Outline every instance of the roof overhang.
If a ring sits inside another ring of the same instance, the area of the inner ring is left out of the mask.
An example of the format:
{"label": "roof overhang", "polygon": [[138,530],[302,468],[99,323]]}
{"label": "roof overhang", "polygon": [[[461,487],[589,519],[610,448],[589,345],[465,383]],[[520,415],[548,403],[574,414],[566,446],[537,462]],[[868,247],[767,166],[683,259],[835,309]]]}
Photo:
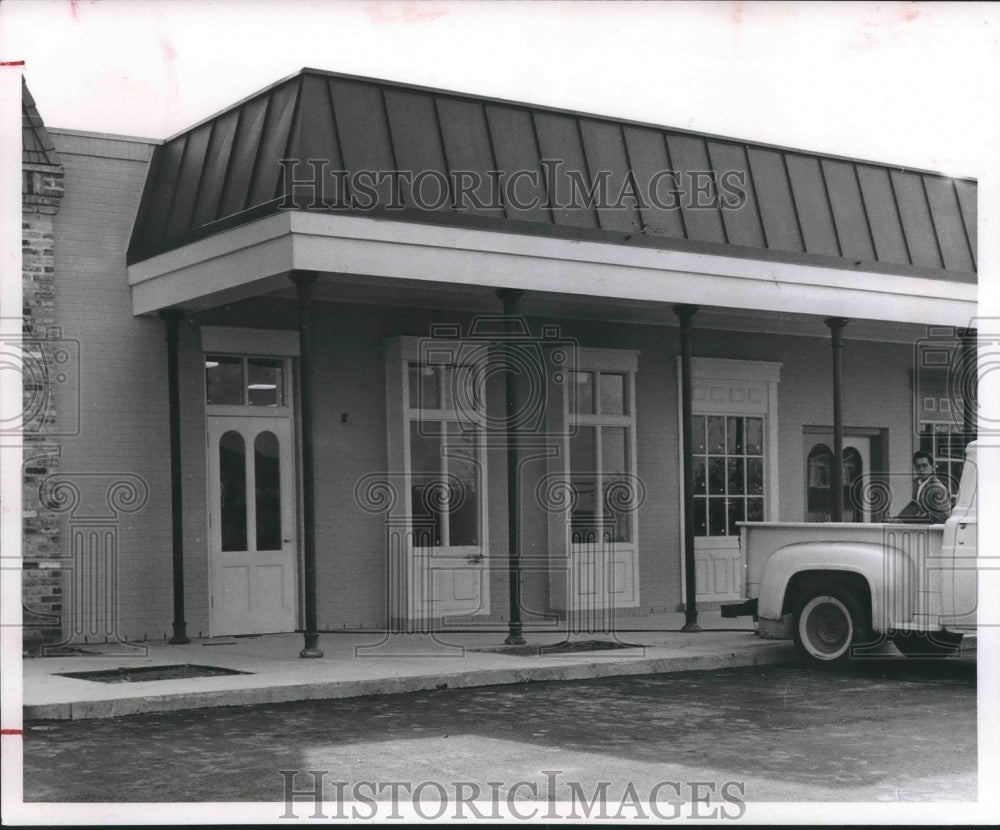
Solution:
{"label": "roof overhang", "polygon": [[173,307],[196,311],[280,291],[288,286],[288,275],[296,270],[386,280],[542,291],[556,294],[655,303],[681,303],[775,313],[824,315],[925,325],[969,326],[976,314],[977,285],[935,279],[706,254],[333,214],[286,211],[229,230],[128,266],[134,314],[143,315]]}

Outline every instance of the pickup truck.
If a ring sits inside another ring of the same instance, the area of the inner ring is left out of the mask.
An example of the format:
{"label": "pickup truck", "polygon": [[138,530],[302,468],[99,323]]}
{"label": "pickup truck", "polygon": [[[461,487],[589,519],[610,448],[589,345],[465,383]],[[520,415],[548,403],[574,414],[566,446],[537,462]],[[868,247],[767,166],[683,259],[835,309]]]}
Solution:
{"label": "pickup truck", "polygon": [[745,565],[746,603],[722,607],[724,618],[753,614],[758,623],[757,632],[761,638],[793,639],[801,654],[814,665],[833,665],[865,654],[889,640],[905,655],[913,657],[943,657],[957,652],[963,635],[975,631],[977,590],[977,444],[969,444],[955,504],[944,524],[884,523],[741,523],[741,548]]}

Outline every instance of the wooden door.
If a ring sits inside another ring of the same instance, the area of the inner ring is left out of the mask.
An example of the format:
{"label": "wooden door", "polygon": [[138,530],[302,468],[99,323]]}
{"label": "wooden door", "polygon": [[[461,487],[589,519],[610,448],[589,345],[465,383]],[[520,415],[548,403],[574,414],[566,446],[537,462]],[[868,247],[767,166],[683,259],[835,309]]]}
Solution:
{"label": "wooden door", "polygon": [[296,625],[297,545],[291,420],[287,417],[211,416],[207,420],[209,493],[211,585],[211,628],[213,636],[294,631]]}

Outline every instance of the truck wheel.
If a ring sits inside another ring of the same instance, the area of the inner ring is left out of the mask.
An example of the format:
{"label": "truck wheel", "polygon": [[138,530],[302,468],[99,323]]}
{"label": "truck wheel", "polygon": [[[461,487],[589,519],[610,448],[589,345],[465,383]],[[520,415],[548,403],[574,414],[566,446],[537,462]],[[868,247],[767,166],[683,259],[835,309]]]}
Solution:
{"label": "truck wheel", "polygon": [[796,646],[809,662],[817,666],[830,666],[842,663],[850,658],[852,644],[860,641],[864,617],[857,599],[847,590],[838,586],[829,586],[811,590],[800,601],[793,616],[793,635]]}
{"label": "truck wheel", "polygon": [[901,653],[910,658],[941,659],[958,653],[962,635],[943,631],[931,632],[909,631],[896,631],[892,637],[892,642]]}

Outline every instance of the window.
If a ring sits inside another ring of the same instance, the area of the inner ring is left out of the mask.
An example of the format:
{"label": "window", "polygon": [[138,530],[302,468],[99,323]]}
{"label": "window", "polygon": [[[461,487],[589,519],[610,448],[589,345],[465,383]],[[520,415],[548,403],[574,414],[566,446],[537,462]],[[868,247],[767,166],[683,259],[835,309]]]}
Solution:
{"label": "window", "polygon": [[467,547],[481,545],[482,495],[481,449],[483,442],[484,416],[482,394],[482,372],[476,364],[453,364],[411,360],[407,362],[407,398],[406,417],[409,449],[408,464],[410,476],[411,514],[415,547]]}
{"label": "window", "polygon": [[215,406],[281,407],[285,405],[285,361],[279,358],[231,356],[208,354],[204,358],[205,374],[206,404]]}
{"label": "window", "polygon": [[634,420],[631,410],[631,375],[625,371],[580,371],[568,372],[569,469],[574,498],[574,507],[570,516],[572,543],[612,542],[625,543],[633,541],[633,511],[632,454],[634,438]]}
{"label": "window", "polygon": [[753,416],[694,415],[692,419],[692,439],[694,470],[694,523],[696,536],[736,536],[739,532],[736,523],[740,521],[762,521],[764,517],[764,418]]}
{"label": "window", "polygon": [[957,493],[965,452],[966,438],[963,432],[956,430],[953,422],[935,422],[925,421],[920,424],[919,449],[931,453],[935,460],[935,474],[949,489],[949,493],[954,497]]}

